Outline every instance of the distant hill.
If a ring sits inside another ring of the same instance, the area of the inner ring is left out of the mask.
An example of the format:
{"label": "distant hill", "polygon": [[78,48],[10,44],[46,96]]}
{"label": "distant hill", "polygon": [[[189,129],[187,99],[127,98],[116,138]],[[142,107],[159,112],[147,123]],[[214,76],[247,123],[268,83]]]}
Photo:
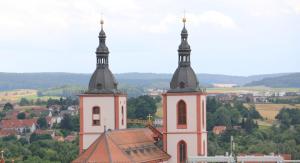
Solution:
{"label": "distant hill", "polygon": [[300,88],[300,73],[292,73],[287,75],[276,77],[268,77],[261,80],[255,81],[249,82],[251,83],[246,84],[246,86],[263,86],[279,88],[287,87],[296,88]]}
{"label": "distant hill", "polygon": [[[77,85],[83,87],[87,87],[91,74],[62,73],[58,73],[52,72],[54,73],[0,73],[0,90],[26,89],[44,89],[63,86],[66,85]],[[119,74],[115,74],[118,81],[121,87],[158,88],[168,88],[172,75],[167,73],[163,74],[149,73],[123,73]],[[233,84],[242,85],[267,78],[272,77],[276,77],[283,76],[288,74],[277,74],[257,75],[245,77],[243,76],[236,76],[213,74],[206,74],[197,74],[201,86],[208,87],[214,83]]]}

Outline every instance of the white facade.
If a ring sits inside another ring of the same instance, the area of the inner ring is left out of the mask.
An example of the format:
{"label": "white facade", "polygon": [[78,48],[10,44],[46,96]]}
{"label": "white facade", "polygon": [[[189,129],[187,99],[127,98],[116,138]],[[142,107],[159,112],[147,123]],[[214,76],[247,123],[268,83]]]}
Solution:
{"label": "white facade", "polygon": [[[125,129],[126,127],[126,119],[127,113],[126,100],[127,100],[126,96],[109,94],[108,95],[102,94],[101,95],[97,94],[98,95],[81,95],[80,98],[80,149],[81,151],[86,149],[102,134],[106,128],[106,130]],[[96,115],[93,114],[93,107],[100,107],[100,113]],[[98,125],[93,124],[93,119],[101,120]]]}
{"label": "white facade", "polygon": [[[167,161],[170,163],[177,163],[179,155],[179,148],[178,146],[179,142],[184,141],[186,145],[187,152],[186,153],[187,156],[207,156],[207,143],[206,120],[206,94],[196,92],[194,93],[167,93],[163,95],[163,104],[164,112],[163,110],[164,122],[163,136],[164,142],[164,150],[172,157]],[[186,125],[183,127],[177,124],[178,112],[177,110],[179,101],[183,101],[186,105]]]}

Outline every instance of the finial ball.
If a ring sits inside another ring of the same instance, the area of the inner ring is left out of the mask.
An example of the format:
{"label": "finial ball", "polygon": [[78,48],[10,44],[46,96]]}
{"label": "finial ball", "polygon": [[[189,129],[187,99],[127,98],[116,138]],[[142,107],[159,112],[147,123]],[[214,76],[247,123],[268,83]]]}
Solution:
{"label": "finial ball", "polygon": [[100,24],[103,25],[104,23],[104,22],[101,18]]}
{"label": "finial ball", "polygon": [[186,18],[185,17],[182,19],[183,23],[187,22],[186,21]]}

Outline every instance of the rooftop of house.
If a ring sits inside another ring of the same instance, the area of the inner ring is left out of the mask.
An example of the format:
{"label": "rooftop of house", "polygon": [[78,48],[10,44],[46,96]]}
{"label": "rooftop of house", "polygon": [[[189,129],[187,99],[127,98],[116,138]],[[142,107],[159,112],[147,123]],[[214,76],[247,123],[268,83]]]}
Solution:
{"label": "rooftop of house", "polygon": [[29,127],[30,127],[34,124],[37,124],[37,119],[26,119],[22,120],[16,119],[12,119],[8,120],[2,120],[0,123],[1,128],[4,129],[9,128],[7,129],[14,128]]}
{"label": "rooftop of house", "polygon": [[171,157],[167,153],[158,147],[155,143],[156,142],[153,136],[155,135],[151,129],[147,128],[141,128],[139,129],[129,129],[108,131],[104,133],[94,141],[94,143],[75,160],[74,159],[73,163],[87,162],[85,163],[96,162],[125,162],[123,163],[130,162],[149,162],[166,161]]}

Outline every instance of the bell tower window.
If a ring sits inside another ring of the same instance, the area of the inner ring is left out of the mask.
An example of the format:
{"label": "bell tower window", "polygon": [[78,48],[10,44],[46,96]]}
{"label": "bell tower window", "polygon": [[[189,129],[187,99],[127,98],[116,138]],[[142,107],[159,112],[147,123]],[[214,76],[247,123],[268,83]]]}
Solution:
{"label": "bell tower window", "polygon": [[176,162],[181,163],[185,163],[187,160],[187,146],[185,142],[186,141],[180,140],[182,141],[178,142],[177,147],[177,157],[178,161]]}
{"label": "bell tower window", "polygon": [[93,126],[100,126],[101,125],[100,122],[100,107],[96,106],[92,108],[92,122]]}
{"label": "bell tower window", "polygon": [[187,128],[187,118],[186,103],[182,100],[180,100],[177,105],[177,128],[183,129]]}
{"label": "bell tower window", "polygon": [[122,117],[121,124],[124,125],[124,107],[122,105],[121,112]]}

